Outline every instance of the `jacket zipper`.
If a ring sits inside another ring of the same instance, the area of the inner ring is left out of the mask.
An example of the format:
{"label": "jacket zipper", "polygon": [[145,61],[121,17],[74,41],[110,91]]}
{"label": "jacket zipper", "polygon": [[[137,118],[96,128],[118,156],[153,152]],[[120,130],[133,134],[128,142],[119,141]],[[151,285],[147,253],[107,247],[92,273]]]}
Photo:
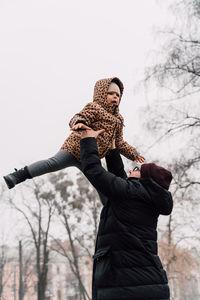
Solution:
{"label": "jacket zipper", "polygon": [[[108,142],[108,146],[105,150],[102,155],[104,155],[107,151],[109,149],[109,145],[112,140],[113,137],[116,130],[117,124],[118,122],[116,118],[115,122],[115,126],[111,137]],[[113,113],[113,115],[115,115],[117,106],[115,106]]]}

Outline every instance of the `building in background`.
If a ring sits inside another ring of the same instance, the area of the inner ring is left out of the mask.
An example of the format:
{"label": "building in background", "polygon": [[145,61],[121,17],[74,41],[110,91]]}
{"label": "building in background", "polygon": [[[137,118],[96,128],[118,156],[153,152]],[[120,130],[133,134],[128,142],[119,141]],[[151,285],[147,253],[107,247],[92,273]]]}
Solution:
{"label": "building in background", "polygon": [[[1,246],[0,269],[0,299],[2,300],[37,300],[37,277],[34,253],[34,249],[29,248],[23,255],[22,276],[22,282],[24,297],[21,299],[19,295],[20,279],[19,247],[14,247]],[[66,257],[53,250],[50,253],[50,257],[48,267],[48,282],[46,290],[46,300],[80,300],[80,293],[78,281]],[[83,284],[91,300],[92,270],[92,262],[91,257],[82,255],[80,257],[80,252],[76,249],[80,259],[80,272]],[[63,242],[59,241],[65,249],[65,251],[68,251],[67,242]]]}

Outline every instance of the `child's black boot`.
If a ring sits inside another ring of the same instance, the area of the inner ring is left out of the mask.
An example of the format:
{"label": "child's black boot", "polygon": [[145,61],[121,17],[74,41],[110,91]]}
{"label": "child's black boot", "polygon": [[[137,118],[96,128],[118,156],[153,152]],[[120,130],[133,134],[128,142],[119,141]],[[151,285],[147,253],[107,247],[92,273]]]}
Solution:
{"label": "child's black boot", "polygon": [[3,177],[9,189],[13,188],[15,185],[24,181],[27,179],[28,179],[32,178],[28,170],[27,166],[25,166],[25,167],[19,170],[15,169],[15,172],[11,173],[6,176]]}

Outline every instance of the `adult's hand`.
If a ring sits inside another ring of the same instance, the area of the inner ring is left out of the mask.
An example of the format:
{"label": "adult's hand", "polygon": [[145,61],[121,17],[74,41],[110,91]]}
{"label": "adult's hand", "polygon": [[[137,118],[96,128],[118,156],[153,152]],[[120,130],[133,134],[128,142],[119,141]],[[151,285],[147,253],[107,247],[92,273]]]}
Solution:
{"label": "adult's hand", "polygon": [[100,129],[102,130],[95,131],[89,127],[83,124],[82,124],[80,133],[81,139],[88,138],[88,137],[92,137],[97,138],[99,134],[103,133],[104,131],[105,133],[105,129]]}
{"label": "adult's hand", "polygon": [[73,126],[70,130],[75,131],[90,130],[91,128],[82,123],[77,123],[77,124]]}

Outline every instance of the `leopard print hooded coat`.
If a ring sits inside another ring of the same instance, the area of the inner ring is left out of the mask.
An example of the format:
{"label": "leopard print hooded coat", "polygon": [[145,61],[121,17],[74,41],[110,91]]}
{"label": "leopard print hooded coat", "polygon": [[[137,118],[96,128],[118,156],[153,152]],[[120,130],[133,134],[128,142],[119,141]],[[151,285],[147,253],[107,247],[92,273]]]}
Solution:
{"label": "leopard print hooded coat", "polygon": [[[88,103],[85,107],[70,120],[69,124],[70,128],[71,128],[78,123],[83,123],[88,126],[95,130],[105,129],[104,133],[99,135],[97,139],[97,144],[99,153],[99,157],[102,158],[108,153],[111,148],[112,142],[114,138],[116,145],[122,155],[131,160],[135,160],[138,154],[136,149],[123,140],[123,132],[124,120],[122,116],[119,112],[119,108],[115,109],[115,105],[107,103],[107,93],[109,86],[111,82],[115,82],[119,87],[121,92],[120,101],[123,93],[123,83],[116,77],[98,80],[95,85],[94,90],[93,102]],[[72,154],[76,159],[80,161],[80,135],[76,132],[72,132],[68,138],[65,141],[61,148],[61,149],[66,150]]]}

